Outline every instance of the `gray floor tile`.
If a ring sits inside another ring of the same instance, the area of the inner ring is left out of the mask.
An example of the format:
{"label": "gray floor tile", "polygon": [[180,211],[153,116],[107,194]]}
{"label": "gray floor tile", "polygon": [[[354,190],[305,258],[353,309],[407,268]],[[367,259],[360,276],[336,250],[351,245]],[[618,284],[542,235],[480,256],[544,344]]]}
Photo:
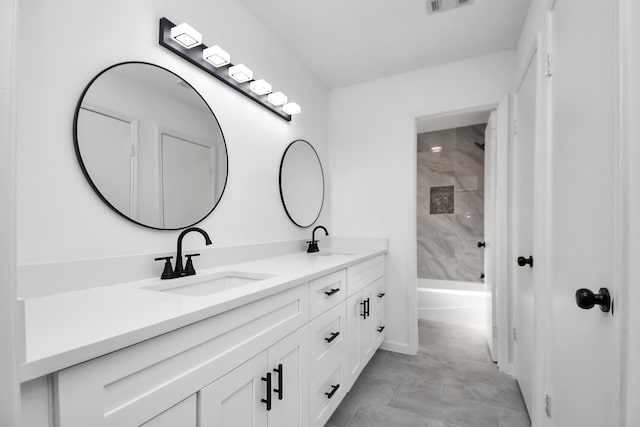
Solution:
{"label": "gray floor tile", "polygon": [[445,427],[460,427],[438,420],[430,419],[425,417],[391,407],[387,406],[375,406],[363,404],[354,416],[348,427]]}
{"label": "gray floor tile", "polygon": [[381,350],[376,353],[325,427],[414,427],[430,426],[439,427],[530,427],[530,422],[517,383],[509,376],[498,371],[495,364],[490,360],[485,338],[479,330],[459,325],[420,320],[419,325],[420,346],[418,355],[410,356]]}

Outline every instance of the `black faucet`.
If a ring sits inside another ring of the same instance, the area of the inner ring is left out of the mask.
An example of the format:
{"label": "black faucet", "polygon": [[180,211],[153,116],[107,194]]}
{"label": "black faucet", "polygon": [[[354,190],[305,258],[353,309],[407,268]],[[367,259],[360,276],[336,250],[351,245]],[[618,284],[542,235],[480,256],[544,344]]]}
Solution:
{"label": "black faucet", "polygon": [[160,279],[170,279],[184,276],[195,275],[196,272],[193,266],[192,257],[201,255],[199,254],[186,254],[187,262],[184,268],[182,264],[182,241],[185,235],[191,232],[198,232],[204,237],[206,245],[211,245],[212,242],[208,234],[203,229],[196,227],[191,227],[182,231],[178,237],[177,244],[176,262],[175,269],[172,269],[171,262],[171,257],[165,257],[155,258],[156,261],[164,260],[165,262],[164,270]]}
{"label": "black faucet", "polygon": [[318,226],[313,229],[312,235],[312,239],[313,240],[305,242],[309,244],[307,251],[308,253],[312,253],[319,252],[319,249],[317,244],[318,242],[315,238],[315,232],[319,229],[325,230],[324,231],[326,236],[330,235],[329,234],[327,230],[324,226]]}

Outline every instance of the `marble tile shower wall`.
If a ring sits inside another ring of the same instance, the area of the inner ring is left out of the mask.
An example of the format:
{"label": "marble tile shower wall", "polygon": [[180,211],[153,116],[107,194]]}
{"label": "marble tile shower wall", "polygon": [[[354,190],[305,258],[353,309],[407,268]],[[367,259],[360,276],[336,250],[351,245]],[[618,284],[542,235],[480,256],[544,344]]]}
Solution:
{"label": "marble tile shower wall", "polygon": [[480,282],[480,275],[484,268],[483,249],[477,247],[477,241],[484,241],[484,151],[475,143],[484,144],[484,132],[486,123],[472,126],[427,133],[417,134],[417,226],[418,278]]}

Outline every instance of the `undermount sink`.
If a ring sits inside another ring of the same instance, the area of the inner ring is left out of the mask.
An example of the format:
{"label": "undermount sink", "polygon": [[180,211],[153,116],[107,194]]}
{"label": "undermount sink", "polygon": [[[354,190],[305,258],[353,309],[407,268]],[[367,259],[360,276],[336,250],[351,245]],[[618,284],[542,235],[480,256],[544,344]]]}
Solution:
{"label": "undermount sink", "polygon": [[205,296],[237,288],[263,280],[274,277],[274,275],[246,272],[228,271],[208,275],[198,276],[191,276],[183,278],[167,280],[160,284],[143,288],[150,290],[190,296]]}

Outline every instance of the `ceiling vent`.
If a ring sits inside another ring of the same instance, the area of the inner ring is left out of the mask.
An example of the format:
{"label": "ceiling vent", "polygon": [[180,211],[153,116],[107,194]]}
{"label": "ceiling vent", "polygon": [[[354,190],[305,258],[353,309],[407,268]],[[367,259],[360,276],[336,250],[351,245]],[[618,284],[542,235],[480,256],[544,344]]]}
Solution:
{"label": "ceiling vent", "polygon": [[474,0],[426,0],[428,13],[432,14],[442,12],[456,8],[464,6],[471,5]]}

